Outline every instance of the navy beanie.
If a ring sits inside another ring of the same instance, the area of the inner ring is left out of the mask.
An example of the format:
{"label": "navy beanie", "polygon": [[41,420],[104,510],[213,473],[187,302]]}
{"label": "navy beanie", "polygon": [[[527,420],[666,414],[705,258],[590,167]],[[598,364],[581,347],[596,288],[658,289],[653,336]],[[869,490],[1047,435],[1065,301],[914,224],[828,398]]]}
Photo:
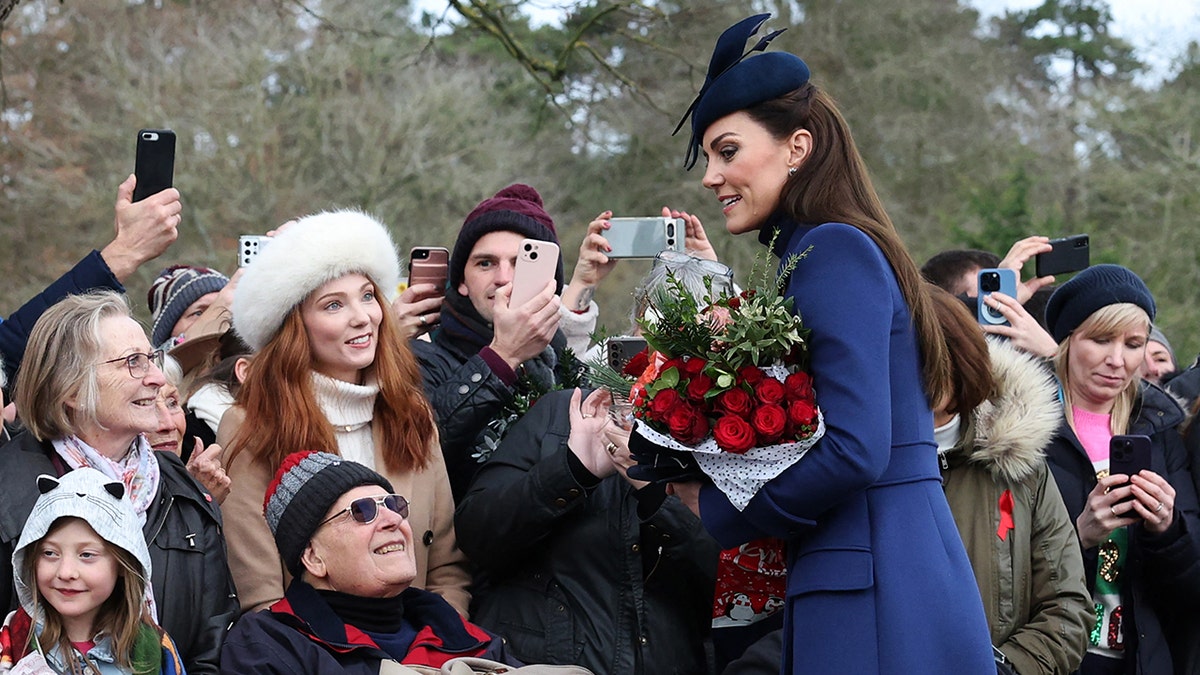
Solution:
{"label": "navy beanie", "polygon": [[685,168],[690,170],[697,161],[703,134],[713,122],[730,114],[782,96],[807,84],[810,77],[809,68],[801,58],[786,52],[775,52],[752,56],[757,52],[763,51],[772,40],[786,29],[777,30],[766,35],[746,52],[746,41],[753,36],[771,15],[765,13],[746,18],[725,30],[716,42],[703,87],[674,131],[679,130],[690,115],[692,131],[685,160]]}
{"label": "navy beanie", "polygon": [[293,576],[298,576],[302,568],[301,557],[329,509],[348,491],[361,485],[378,485],[390,493],[395,491],[387,479],[366,466],[330,453],[310,451],[301,451],[287,455],[265,493],[264,504],[264,516],[273,535],[282,561]]}
{"label": "navy beanie", "polygon": [[[455,242],[449,263],[449,287],[454,290],[462,283],[466,264],[477,241],[487,234],[497,231],[510,231],[537,240],[558,243],[554,222],[544,208],[541,196],[533,187],[517,183],[509,186],[479,203],[466,218]],[[556,274],[559,293],[563,284],[563,265],[560,253]]]}
{"label": "navy beanie", "polygon": [[1152,322],[1157,311],[1154,298],[1145,284],[1134,272],[1122,266],[1110,264],[1101,264],[1086,268],[1054,291],[1049,300],[1045,312],[1045,321],[1055,341],[1060,343],[1097,310],[1109,305],[1124,303],[1131,303],[1143,309]]}

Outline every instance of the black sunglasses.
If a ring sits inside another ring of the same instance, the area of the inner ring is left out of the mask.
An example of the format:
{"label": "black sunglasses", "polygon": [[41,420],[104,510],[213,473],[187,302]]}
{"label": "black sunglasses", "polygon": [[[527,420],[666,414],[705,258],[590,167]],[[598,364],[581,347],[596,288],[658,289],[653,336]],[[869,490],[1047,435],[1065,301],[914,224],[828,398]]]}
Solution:
{"label": "black sunglasses", "polygon": [[378,516],[378,508],[380,504],[407,520],[409,513],[409,503],[404,497],[394,494],[382,495],[384,496],[366,497],[353,500],[350,505],[334,514],[320,523],[318,527],[328,523],[342,515],[349,512],[353,520],[362,524],[372,523]]}

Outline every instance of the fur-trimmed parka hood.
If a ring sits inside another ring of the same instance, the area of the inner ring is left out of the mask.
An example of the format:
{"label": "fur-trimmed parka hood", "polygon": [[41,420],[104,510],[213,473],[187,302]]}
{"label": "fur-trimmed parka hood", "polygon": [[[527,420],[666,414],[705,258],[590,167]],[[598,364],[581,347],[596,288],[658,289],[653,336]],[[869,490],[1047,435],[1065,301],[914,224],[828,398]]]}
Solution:
{"label": "fur-trimmed parka hood", "polygon": [[1011,345],[1007,340],[988,337],[988,343],[995,388],[993,395],[974,410],[960,446],[969,448],[968,462],[983,466],[998,479],[1018,482],[1032,474],[1040,462],[1044,461],[1044,450],[1053,438],[1062,419],[1061,404],[1057,394],[1058,388],[1052,372],[1036,358]]}

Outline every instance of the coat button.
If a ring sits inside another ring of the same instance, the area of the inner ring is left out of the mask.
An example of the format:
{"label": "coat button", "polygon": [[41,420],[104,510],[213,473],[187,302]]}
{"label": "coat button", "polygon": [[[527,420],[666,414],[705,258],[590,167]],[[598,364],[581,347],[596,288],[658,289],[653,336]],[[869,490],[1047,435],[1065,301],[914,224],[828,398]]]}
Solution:
{"label": "coat button", "polygon": [[458,389],[458,393],[463,395],[467,394],[470,390],[469,386],[464,384],[465,385],[461,385]]}
{"label": "coat button", "polygon": [[631,547],[631,551],[636,552],[640,551],[640,547],[639,544],[634,543]]}
{"label": "coat button", "polygon": [[569,496],[573,497],[577,497],[580,496],[581,492],[579,489],[575,488],[571,488],[568,492]]}
{"label": "coat button", "polygon": [[432,530],[427,530],[424,534],[422,538],[423,544],[427,547],[433,543],[434,537]]}
{"label": "coat button", "polygon": [[470,378],[471,382],[476,383],[481,381],[483,376],[479,373],[473,373]]}
{"label": "coat button", "polygon": [[554,500],[554,504],[561,509],[567,505],[567,500],[561,497]]}
{"label": "coat button", "polygon": [[639,638],[641,644],[643,645],[647,645],[648,643],[648,638],[644,635]]}

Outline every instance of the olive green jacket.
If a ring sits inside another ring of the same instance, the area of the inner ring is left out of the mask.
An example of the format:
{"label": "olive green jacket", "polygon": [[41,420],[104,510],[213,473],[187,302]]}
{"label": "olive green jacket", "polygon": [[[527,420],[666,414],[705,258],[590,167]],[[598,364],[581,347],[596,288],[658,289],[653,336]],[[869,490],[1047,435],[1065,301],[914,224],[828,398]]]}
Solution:
{"label": "olive green jacket", "polygon": [[[992,640],[1019,675],[1069,673],[1079,668],[1093,621],[1092,602],[1085,585],[1083,564],[1076,532],[1042,453],[1062,418],[1053,376],[1037,361],[1003,341],[988,339],[996,388],[993,396],[971,412],[958,445],[942,454],[942,471],[946,495],[974,570],[988,619]],[[1005,516],[1011,514],[1011,528]]]}

